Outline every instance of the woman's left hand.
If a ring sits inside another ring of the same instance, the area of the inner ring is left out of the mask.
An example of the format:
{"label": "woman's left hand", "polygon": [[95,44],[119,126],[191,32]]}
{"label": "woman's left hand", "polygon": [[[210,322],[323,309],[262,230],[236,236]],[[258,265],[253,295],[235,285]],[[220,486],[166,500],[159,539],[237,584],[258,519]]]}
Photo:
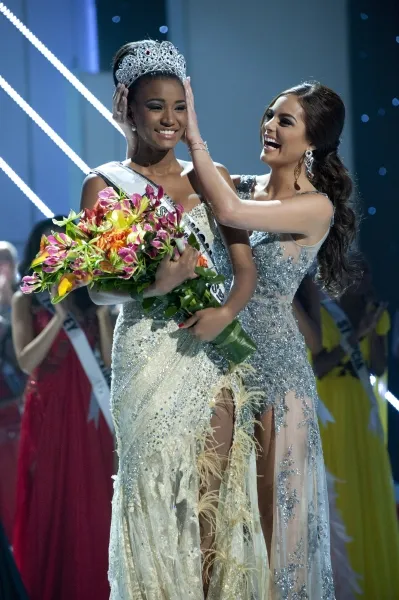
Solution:
{"label": "woman's left hand", "polygon": [[233,320],[231,315],[226,307],[220,307],[216,308],[208,308],[197,312],[185,322],[179,326],[182,329],[189,329],[189,332],[199,340],[207,342],[213,341]]}
{"label": "woman's left hand", "polygon": [[186,132],[185,133],[185,138],[188,144],[189,145],[195,142],[201,142],[202,140],[198,124],[197,117],[194,106],[194,97],[193,92],[191,86],[190,77],[187,77],[184,83],[185,92],[186,96],[187,120]]}

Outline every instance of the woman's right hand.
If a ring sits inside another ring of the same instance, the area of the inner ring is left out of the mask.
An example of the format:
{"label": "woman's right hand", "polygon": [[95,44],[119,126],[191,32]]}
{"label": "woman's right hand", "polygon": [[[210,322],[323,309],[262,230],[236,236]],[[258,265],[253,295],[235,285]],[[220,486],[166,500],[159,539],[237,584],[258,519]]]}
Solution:
{"label": "woman's right hand", "polygon": [[128,88],[122,84],[118,84],[115,90],[113,97],[112,115],[114,121],[118,124],[125,136],[128,144],[128,148],[127,152],[128,158],[133,158],[137,144],[137,133],[133,131],[132,126],[128,118]]}
{"label": "woman's right hand", "polygon": [[197,278],[195,271],[199,255],[199,252],[190,246],[187,245],[183,252],[177,260],[169,256],[165,256],[163,260],[160,263],[155,276],[155,287],[157,295],[163,295],[167,294],[187,280]]}

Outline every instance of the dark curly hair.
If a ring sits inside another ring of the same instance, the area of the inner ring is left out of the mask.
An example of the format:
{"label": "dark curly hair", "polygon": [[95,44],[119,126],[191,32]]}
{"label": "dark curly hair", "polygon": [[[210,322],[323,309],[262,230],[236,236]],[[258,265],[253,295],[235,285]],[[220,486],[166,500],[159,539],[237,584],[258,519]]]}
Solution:
{"label": "dark curly hair", "polygon": [[304,111],[304,119],[308,141],[315,147],[313,169],[314,177],[311,182],[317,190],[326,194],[334,205],[334,224],[325,242],[318,253],[318,277],[328,292],[335,296],[343,292],[349,281],[353,282],[359,275],[358,265],[350,257],[357,234],[357,219],[351,200],[353,185],[347,169],[338,154],[338,150],[345,119],[345,106],[339,95],[329,88],[317,82],[306,82],[282,92],[270,104],[262,117],[262,127],[268,110],[280,97],[290,94],[297,96]]}
{"label": "dark curly hair", "polygon": [[[128,93],[128,105],[132,104],[138,88],[143,82],[155,79],[175,79],[184,87],[177,75],[168,72],[156,71],[155,72],[147,73],[138,78],[130,85]],[[148,42],[149,44],[158,42],[148,39],[140,41],[126,43],[118,50],[113,59],[112,68],[113,80],[116,87],[118,85],[118,81],[116,77],[116,72],[118,69],[121,62],[126,55],[132,54],[137,46],[142,45],[144,41]]]}

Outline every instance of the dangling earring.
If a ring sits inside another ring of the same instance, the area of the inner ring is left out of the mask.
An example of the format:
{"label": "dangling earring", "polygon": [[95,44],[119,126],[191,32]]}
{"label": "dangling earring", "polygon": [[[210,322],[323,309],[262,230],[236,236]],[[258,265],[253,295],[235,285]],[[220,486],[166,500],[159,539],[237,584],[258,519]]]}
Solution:
{"label": "dangling earring", "polygon": [[304,159],[306,174],[309,180],[312,180],[314,176],[313,171],[313,164],[314,160],[313,153],[310,149],[305,152],[305,157]]}

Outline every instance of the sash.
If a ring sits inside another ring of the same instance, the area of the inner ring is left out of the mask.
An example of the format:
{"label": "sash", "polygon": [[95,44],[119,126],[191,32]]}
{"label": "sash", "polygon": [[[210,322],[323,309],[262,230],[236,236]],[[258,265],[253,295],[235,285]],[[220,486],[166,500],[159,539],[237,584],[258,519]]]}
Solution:
{"label": "sash", "polygon": [[352,326],[347,316],[341,307],[333,300],[324,294],[321,303],[330,315],[340,332],[341,338],[340,344],[344,351],[349,355],[353,368],[363,387],[369,399],[370,405],[370,410],[369,429],[373,431],[383,440],[383,431],[379,413],[378,402],[370,381],[370,374],[361,352],[359,344],[352,344],[349,340],[354,331]]}
{"label": "sash", "polygon": [[[117,191],[122,190],[128,197],[134,193],[145,194],[147,185],[150,185],[157,194],[159,187],[160,187],[139,173],[117,162],[111,162],[103,165],[92,171],[108,181]],[[184,231],[185,238],[188,239],[190,235],[194,235],[200,247],[201,254],[206,257],[209,268],[217,273],[218,272],[212,257],[212,242],[206,236],[189,213],[184,213],[182,217],[181,225]],[[165,194],[161,200],[161,204],[158,210],[158,214],[162,216],[168,213],[173,212],[175,205],[171,198]],[[211,286],[210,291],[215,299],[222,304],[225,294],[225,289],[223,283],[218,283]]]}
{"label": "sash", "polygon": [[[75,318],[70,312],[68,314],[63,324],[63,329],[70,341],[89,380],[92,387],[93,395],[106,421],[111,432],[114,432],[113,422],[110,409],[110,389],[107,380],[109,377],[107,370],[102,360],[97,357],[92,349],[84,332]],[[48,293],[37,293],[36,297],[41,305],[52,314],[55,314],[55,310]],[[96,420],[95,409],[91,401],[89,412],[89,422],[92,418]]]}

